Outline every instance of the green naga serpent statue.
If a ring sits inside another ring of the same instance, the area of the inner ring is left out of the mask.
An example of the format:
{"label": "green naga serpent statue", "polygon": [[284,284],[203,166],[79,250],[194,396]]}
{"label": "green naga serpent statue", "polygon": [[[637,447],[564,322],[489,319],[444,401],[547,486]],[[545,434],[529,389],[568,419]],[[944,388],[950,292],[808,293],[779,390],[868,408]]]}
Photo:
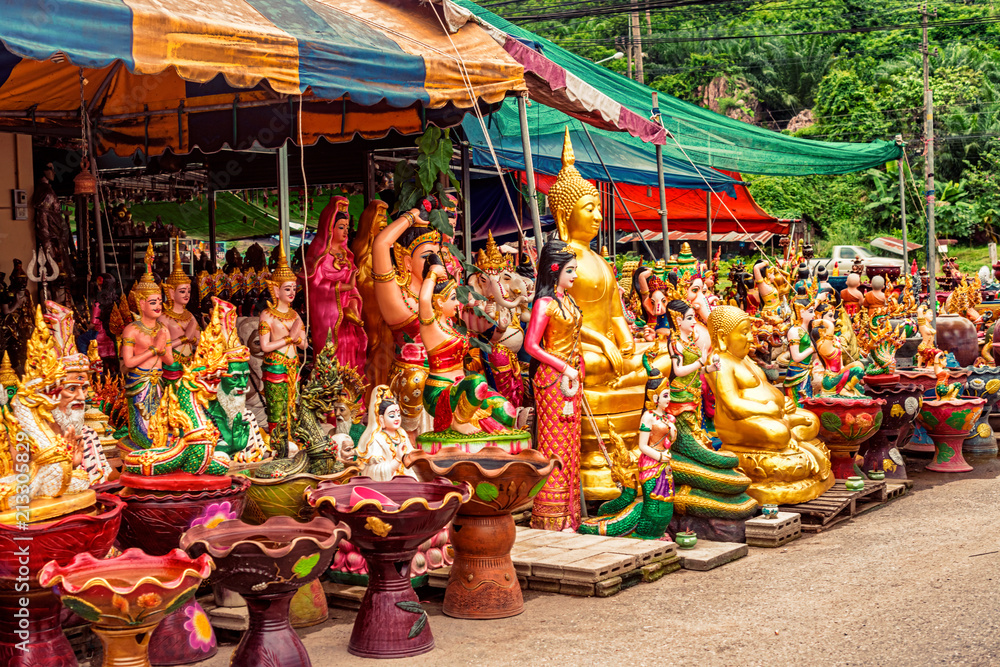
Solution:
{"label": "green naga serpent statue", "polygon": [[[342,471],[346,465],[338,458],[339,447],[354,445],[350,433],[351,422],[345,425],[346,430],[337,429],[337,433],[329,434],[320,426],[334,412],[338,403],[345,403],[353,408],[364,391],[364,381],[359,374],[352,369],[338,364],[332,338],[328,336],[328,341],[318,355],[308,380],[299,390],[298,418],[295,423],[291,438],[299,447],[299,451],[294,457],[267,462],[254,471],[254,477],[276,479],[303,473],[318,475],[327,475]],[[272,433],[272,442],[286,442],[281,423]]]}
{"label": "green naga serpent statue", "polygon": [[228,324],[235,325],[235,308],[227,302],[213,298],[212,320],[203,335],[194,358],[189,366],[185,366],[179,379],[166,385],[158,408],[149,423],[151,447],[129,451],[123,458],[125,470],[130,473],[146,476],[156,476],[179,472],[193,474],[224,475],[229,471],[230,459],[228,453],[216,449],[220,441],[219,429],[209,416],[209,403],[215,399],[222,377],[232,365],[249,360],[249,350],[243,345],[232,345],[226,333]]}

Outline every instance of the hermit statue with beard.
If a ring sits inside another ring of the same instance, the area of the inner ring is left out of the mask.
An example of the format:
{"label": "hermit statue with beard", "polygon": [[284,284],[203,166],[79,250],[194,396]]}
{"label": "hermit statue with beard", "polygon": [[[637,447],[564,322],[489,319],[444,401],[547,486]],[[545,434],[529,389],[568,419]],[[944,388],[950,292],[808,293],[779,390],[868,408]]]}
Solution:
{"label": "hermit statue with beard", "polygon": [[79,352],[75,344],[73,311],[52,301],[47,301],[45,305],[48,312],[45,319],[55,343],[56,351],[66,371],[65,375],[58,384],[58,404],[52,411],[55,433],[69,440],[79,437],[83,452],[82,466],[88,476],[90,485],[100,484],[117,475],[105,457],[98,433],[92,428],[85,425],[86,400],[90,383],[91,363],[87,355]]}
{"label": "hermit statue with beard", "polygon": [[226,372],[222,374],[213,400],[208,402],[207,413],[221,434],[214,451],[225,453],[232,461],[240,463],[256,462],[268,458],[271,454],[266,437],[262,432],[253,413],[245,406],[250,379],[250,351],[239,339],[236,328],[236,310],[232,304],[213,298],[214,307],[219,313],[201,335],[199,343],[199,355],[225,356],[227,363]]}

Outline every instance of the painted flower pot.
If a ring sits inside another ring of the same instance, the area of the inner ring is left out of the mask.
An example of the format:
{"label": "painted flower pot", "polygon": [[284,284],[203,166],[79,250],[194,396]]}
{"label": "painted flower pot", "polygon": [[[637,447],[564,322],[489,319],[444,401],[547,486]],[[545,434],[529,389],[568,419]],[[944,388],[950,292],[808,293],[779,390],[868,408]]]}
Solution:
{"label": "painted flower pot", "polygon": [[[226,520],[238,518],[243,510],[247,491],[251,483],[247,477],[230,476],[230,486],[226,489],[185,492],[146,491],[127,487],[119,493],[126,506],[122,514],[122,524],[118,539],[121,548],[139,548],[151,555],[164,555],[179,546],[181,535],[194,525],[214,526]],[[149,655],[151,663],[156,666],[187,664],[207,659],[217,652],[215,635],[205,610],[194,600],[190,600],[181,609],[167,617],[156,629],[150,642]]]}
{"label": "painted flower pot", "polygon": [[845,479],[845,488],[850,491],[862,491],[865,486],[864,479],[860,476],[851,476]]}
{"label": "painted flower pot", "polygon": [[345,524],[336,525],[328,519],[317,517],[307,523],[301,523],[290,517],[272,517],[259,526],[236,520],[226,521],[212,528],[203,525],[190,529],[181,538],[181,547],[192,556],[211,557],[217,567],[212,581],[240,594],[246,599],[249,615],[249,628],[230,659],[230,664],[245,667],[267,667],[275,664],[284,667],[310,667],[311,663],[306,650],[290,622],[291,600],[302,587],[317,579],[328,568],[340,540],[351,533]]}
{"label": "painted flower pot", "polygon": [[515,455],[495,447],[487,447],[475,453],[468,453],[456,447],[447,447],[432,456],[424,452],[412,452],[404,457],[404,464],[413,470],[422,481],[432,481],[443,476],[455,483],[468,482],[474,490],[472,499],[461,506],[451,528],[451,538],[455,553],[443,604],[443,612],[451,617],[477,619],[503,618],[520,614],[524,609],[522,593],[510,555],[516,536],[516,527],[510,511],[523,505],[540,491],[549,475],[562,464],[558,458],[551,458],[536,450],[526,449]]}
{"label": "painted flower pot", "polygon": [[762,517],[769,520],[777,518],[778,512],[778,506],[774,504],[766,504],[762,506]]}
{"label": "painted flower pot", "polygon": [[866,473],[869,479],[875,481],[880,481],[885,479],[885,473],[882,471],[870,470]]}
{"label": "painted flower pot", "polygon": [[39,584],[38,574],[49,561],[66,564],[82,553],[102,558],[111,549],[120,526],[123,502],[115,496],[101,493],[97,495],[97,504],[91,513],[77,513],[52,521],[28,525],[23,529],[16,525],[0,524],[0,666],[43,665],[47,667],[75,667],[77,662],[72,648],[62,631],[60,620],[60,602],[50,589]]}
{"label": "painted flower pot", "polygon": [[[471,499],[472,489],[468,483],[453,484],[444,479],[429,483],[419,482],[409,477],[400,476],[386,482],[377,482],[365,477],[356,477],[343,485],[323,483],[306,494],[307,502],[329,519],[346,523],[350,529],[352,544],[358,548],[368,564],[369,583],[354,624],[348,647],[350,653],[367,658],[401,658],[422,654],[434,649],[434,639],[427,621],[427,616],[410,584],[409,577],[410,563],[419,545],[445,527],[455,516],[460,506]],[[354,488],[359,486],[370,488],[392,499],[392,503],[384,505],[375,500],[363,500],[355,504],[349,502]]]}
{"label": "painted flower pot", "polygon": [[865,391],[874,398],[879,398],[887,401],[882,410],[883,417],[882,425],[871,438],[861,445],[858,452],[864,459],[864,470],[882,471],[887,479],[908,479],[904,459],[899,450],[908,440],[913,430],[913,425],[923,400],[923,390],[919,384],[898,384],[875,387],[868,386]]}
{"label": "painted flower pot", "polygon": [[860,445],[878,431],[883,421],[882,408],[887,402],[882,398],[824,398],[814,397],[800,399],[804,408],[818,414],[820,425],[820,436],[831,453],[831,465],[835,479],[845,479],[855,475],[855,456]]}
{"label": "painted flower pot", "polygon": [[39,584],[51,588],[61,598],[63,605],[90,623],[104,646],[104,667],[140,667],[149,665],[148,646],[153,629],[166,617],[194,598],[200,583],[212,572],[213,562],[207,555],[192,560],[183,551],[176,549],[162,556],[151,556],[138,549],[128,549],[119,556],[107,559],[98,559],[87,553],[80,554],[64,567],[53,560],[39,572]]}
{"label": "painted flower pot", "polygon": [[696,545],[698,541],[697,535],[692,531],[683,531],[675,533],[674,540],[678,546],[679,549],[693,549]]}
{"label": "painted flower pot", "polygon": [[964,459],[962,453],[962,442],[968,435],[985,407],[986,400],[981,398],[961,398],[950,400],[925,400],[917,419],[926,429],[934,443],[935,453],[932,463],[927,465],[926,469],[938,472],[968,472],[974,470]]}
{"label": "painted flower pot", "polygon": [[[241,520],[251,524],[261,524],[273,517],[286,516],[301,522],[310,521],[315,515],[315,510],[305,502],[304,495],[307,490],[315,488],[321,482],[343,483],[360,472],[356,466],[350,466],[339,472],[329,475],[317,475],[302,473],[276,479],[251,477]],[[309,627],[326,621],[330,615],[326,596],[318,579],[314,580],[298,590],[292,600],[290,617],[293,628]]]}
{"label": "painted flower pot", "polygon": [[962,443],[963,456],[984,457],[991,458],[997,456],[998,451],[997,440],[989,421],[989,417],[1000,398],[1000,369],[993,367],[973,368],[964,392],[964,396],[971,396],[985,399],[986,403],[969,436]]}

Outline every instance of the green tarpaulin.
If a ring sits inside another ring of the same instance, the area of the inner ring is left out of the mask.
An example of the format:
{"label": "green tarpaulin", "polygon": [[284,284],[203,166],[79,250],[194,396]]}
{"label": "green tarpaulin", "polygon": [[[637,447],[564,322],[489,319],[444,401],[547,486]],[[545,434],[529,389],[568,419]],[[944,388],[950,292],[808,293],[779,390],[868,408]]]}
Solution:
{"label": "green tarpaulin", "polygon": [[[898,158],[902,151],[894,142],[874,141],[870,143],[835,143],[796,138],[742,122],[661,93],[659,103],[665,126],[676,138],[690,159],[697,165],[751,174],[782,175],[839,174],[861,171]],[[647,117],[651,115],[653,90],[566,50],[540,36],[513,24],[468,0],[453,1],[483,21],[537,50],[547,58],[636,113]],[[546,106],[540,115],[552,114],[551,120],[533,119],[531,131],[562,131],[561,113]],[[664,148],[664,156],[686,161],[684,154],[673,140],[668,140]],[[623,141],[632,138],[620,132]],[[647,150],[653,152],[651,144]]]}

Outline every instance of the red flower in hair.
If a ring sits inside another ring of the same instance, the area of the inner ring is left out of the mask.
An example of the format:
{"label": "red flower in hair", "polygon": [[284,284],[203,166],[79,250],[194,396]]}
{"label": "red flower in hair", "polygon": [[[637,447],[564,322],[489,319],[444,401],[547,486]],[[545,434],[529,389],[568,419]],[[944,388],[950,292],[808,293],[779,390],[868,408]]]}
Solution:
{"label": "red flower in hair", "polygon": [[554,272],[558,272],[559,268],[558,264],[557,263],[553,263],[551,266],[551,270]]}
{"label": "red flower in hair", "polygon": [[425,199],[422,203],[424,209],[428,212],[430,212],[432,207],[431,203],[429,200]]}

